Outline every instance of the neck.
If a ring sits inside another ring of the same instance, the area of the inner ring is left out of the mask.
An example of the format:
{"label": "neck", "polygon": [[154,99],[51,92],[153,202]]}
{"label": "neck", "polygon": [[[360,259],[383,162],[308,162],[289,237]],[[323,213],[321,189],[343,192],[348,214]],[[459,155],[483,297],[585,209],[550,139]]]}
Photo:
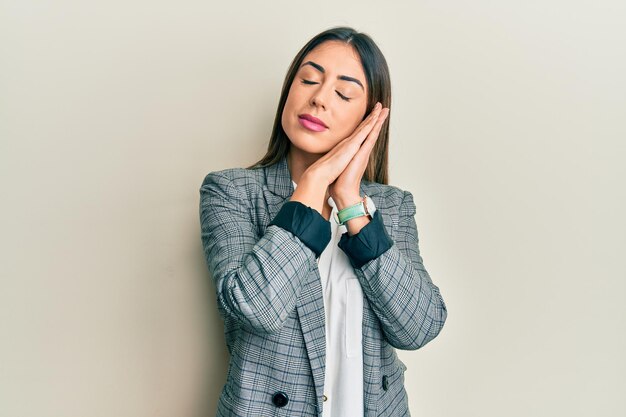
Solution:
{"label": "neck", "polygon": [[313,154],[302,151],[291,146],[287,154],[287,164],[292,178],[294,182],[298,183],[303,173],[315,162],[323,155],[317,154]]}
{"label": "neck", "polygon": [[[292,145],[288,151],[286,159],[291,178],[296,184],[299,184],[301,177],[306,170],[323,155],[304,152],[296,148]],[[325,194],[325,202],[329,196],[328,188]]]}

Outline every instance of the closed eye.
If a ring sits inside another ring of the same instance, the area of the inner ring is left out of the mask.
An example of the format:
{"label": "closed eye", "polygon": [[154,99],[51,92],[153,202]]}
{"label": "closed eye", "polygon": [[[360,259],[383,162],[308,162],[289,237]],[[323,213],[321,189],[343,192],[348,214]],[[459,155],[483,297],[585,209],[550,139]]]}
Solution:
{"label": "closed eye", "polygon": [[[305,79],[302,79],[301,82],[303,84],[309,85],[318,84],[317,82],[313,82]],[[336,91],[339,96],[340,96],[342,100],[346,101],[350,101],[352,99],[343,95],[338,91]]]}

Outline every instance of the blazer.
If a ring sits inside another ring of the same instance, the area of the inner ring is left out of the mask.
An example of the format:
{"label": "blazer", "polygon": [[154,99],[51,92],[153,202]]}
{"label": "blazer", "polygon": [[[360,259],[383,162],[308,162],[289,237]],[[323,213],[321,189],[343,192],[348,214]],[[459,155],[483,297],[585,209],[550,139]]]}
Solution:
{"label": "blazer", "polygon": [[[292,229],[277,221],[294,202],[288,201],[294,190],[286,158],[272,165],[253,169],[233,168],[207,173],[200,188],[200,211],[201,239],[208,268],[215,285],[217,306],[224,323],[225,338],[230,356],[227,377],[218,401],[217,416],[310,416],[322,417],[323,407],[326,339],[323,295],[317,261],[319,250],[315,250]],[[367,248],[370,242],[359,236],[367,228],[382,231],[392,243],[372,258],[353,262],[363,293],[363,374],[365,416],[410,417],[404,381],[405,364],[398,358],[395,349],[414,350],[421,348],[439,334],[447,318],[447,309],[438,287],[434,284],[424,266],[418,246],[418,233],[415,220],[416,207],[411,193],[394,186],[361,180],[360,192],[369,196],[377,208],[374,218],[354,236],[355,247]],[[356,253],[348,253],[352,263]]]}

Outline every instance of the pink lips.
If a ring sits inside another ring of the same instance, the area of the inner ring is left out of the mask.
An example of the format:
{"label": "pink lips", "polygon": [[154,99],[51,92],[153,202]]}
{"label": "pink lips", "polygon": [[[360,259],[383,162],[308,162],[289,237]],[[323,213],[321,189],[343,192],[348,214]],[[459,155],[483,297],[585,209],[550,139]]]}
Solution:
{"label": "pink lips", "polygon": [[308,129],[313,131],[320,132],[326,130],[327,128],[322,121],[308,114],[305,114],[298,117],[299,123],[304,127]]}

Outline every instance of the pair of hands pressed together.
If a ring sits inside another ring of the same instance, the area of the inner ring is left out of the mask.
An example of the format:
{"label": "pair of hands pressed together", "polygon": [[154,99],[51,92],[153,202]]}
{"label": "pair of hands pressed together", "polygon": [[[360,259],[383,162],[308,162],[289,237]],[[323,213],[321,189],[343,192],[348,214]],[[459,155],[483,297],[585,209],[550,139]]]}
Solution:
{"label": "pair of hands pressed together", "polygon": [[[305,180],[320,184],[328,191],[339,210],[361,201],[360,190],[360,183],[367,166],[370,154],[378,138],[381,127],[389,113],[389,108],[385,108],[378,102],[370,113],[349,136],[341,141],[331,150],[307,168],[303,176]],[[349,220],[347,224],[349,235],[354,235],[370,221],[367,217],[363,216]]]}

